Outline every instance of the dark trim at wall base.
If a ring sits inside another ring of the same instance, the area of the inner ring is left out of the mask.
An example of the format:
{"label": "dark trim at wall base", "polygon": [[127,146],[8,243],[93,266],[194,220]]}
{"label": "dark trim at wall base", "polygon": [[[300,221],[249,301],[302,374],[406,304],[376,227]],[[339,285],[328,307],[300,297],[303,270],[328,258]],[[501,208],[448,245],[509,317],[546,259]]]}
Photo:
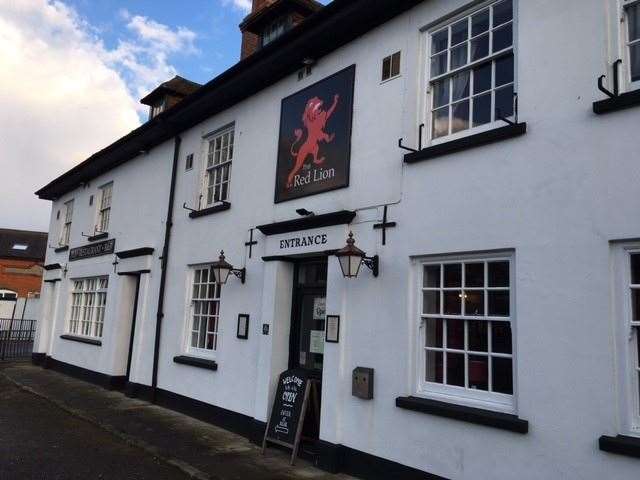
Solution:
{"label": "dark trim at wall base", "polygon": [[640,89],[622,94],[617,97],[598,101],[593,103],[593,110],[595,114],[604,114],[629,108],[636,106],[640,106]]}
{"label": "dark trim at wall base", "polygon": [[517,433],[524,434],[528,433],[529,422],[514,415],[464,406],[428,399],[408,396],[410,397],[398,397],[396,400],[397,407],[418,412],[444,417],[476,424],[511,431]]}
{"label": "dark trim at wall base", "polygon": [[192,219],[198,218],[229,210],[231,208],[231,204],[227,202],[222,202],[221,204],[208,208],[207,208],[201,210],[191,211],[188,216]]}
{"label": "dark trim at wall base", "polygon": [[[252,417],[228,410],[165,390],[158,388],[156,390],[156,399],[155,403],[160,406],[170,409],[209,423],[238,434],[250,439],[255,436],[256,423]],[[152,387],[131,382],[127,382],[125,389],[125,394],[131,397],[151,401],[152,393]]]}
{"label": "dark trim at wall base", "polygon": [[628,456],[638,458],[640,458],[640,438],[619,435],[615,437],[607,436],[602,435],[599,439],[599,446],[600,450],[610,453]]}
{"label": "dark trim at wall base", "polygon": [[140,248],[132,249],[124,251],[116,252],[116,256],[121,259],[133,258],[143,256],[150,255],[154,253],[154,248],[150,247],[144,247]]}
{"label": "dark trim at wall base", "polygon": [[173,359],[174,363],[191,366],[199,368],[213,371],[217,371],[219,365],[214,361],[195,357],[185,356],[175,356]]}
{"label": "dark trim at wall base", "polygon": [[368,480],[447,480],[446,478],[422,471],[345,446],[319,440],[316,444],[319,453],[315,463],[318,468],[331,473],[344,473],[356,477]]}
{"label": "dark trim at wall base", "polygon": [[33,352],[32,355],[32,363],[35,365],[41,366],[45,363],[46,359],[46,353],[39,353]]}
{"label": "dark trim at wall base", "polygon": [[517,123],[479,133],[425,148],[416,152],[411,153],[404,155],[404,162],[409,164],[431,159],[442,156],[490,144],[496,142],[509,139],[520,136],[525,134],[527,130],[527,123]]}
{"label": "dark trim at wall base", "polygon": [[65,334],[60,336],[61,339],[92,345],[97,346],[102,346],[102,341],[94,339],[87,338],[70,335]]}
{"label": "dark trim at wall base", "polygon": [[46,355],[42,366],[84,381],[98,385],[106,389],[111,390],[121,389],[125,386],[126,378],[124,375],[120,376],[113,376],[87,369],[59,361]]}
{"label": "dark trim at wall base", "polygon": [[356,215],[355,211],[342,210],[342,211],[333,212],[319,215],[313,215],[301,218],[257,226],[256,228],[262,233],[267,236],[330,226],[348,224],[353,220]]}

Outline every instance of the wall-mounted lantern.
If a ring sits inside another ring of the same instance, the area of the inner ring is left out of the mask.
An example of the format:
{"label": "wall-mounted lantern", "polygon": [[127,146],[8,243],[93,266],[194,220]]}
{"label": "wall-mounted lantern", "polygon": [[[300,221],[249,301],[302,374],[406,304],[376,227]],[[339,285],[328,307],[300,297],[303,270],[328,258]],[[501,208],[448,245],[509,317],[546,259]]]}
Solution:
{"label": "wall-mounted lantern", "polygon": [[214,273],[215,282],[221,285],[226,284],[229,276],[232,273],[240,279],[242,284],[246,283],[245,282],[246,272],[246,268],[238,269],[234,269],[234,267],[225,260],[224,251],[222,250],[220,255],[219,260],[211,265]]}
{"label": "wall-mounted lantern", "polygon": [[372,257],[367,257],[365,252],[356,247],[352,232],[350,232],[347,241],[347,245],[343,248],[335,253],[338,258],[344,278],[353,278],[357,277],[362,264],[372,270],[374,277],[378,277],[379,271],[379,257],[376,255]]}

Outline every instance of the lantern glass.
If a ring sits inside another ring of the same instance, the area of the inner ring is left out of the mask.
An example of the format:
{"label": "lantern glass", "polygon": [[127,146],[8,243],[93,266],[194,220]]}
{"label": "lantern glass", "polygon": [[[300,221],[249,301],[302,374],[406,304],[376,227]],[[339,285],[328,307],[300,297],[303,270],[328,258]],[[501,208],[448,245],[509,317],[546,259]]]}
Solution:
{"label": "lantern glass", "polygon": [[346,255],[338,257],[342,272],[344,277],[349,278],[355,278],[358,274],[362,263],[363,257],[358,255]]}
{"label": "lantern glass", "polygon": [[219,266],[221,267],[215,267],[213,268],[214,276],[216,283],[223,285],[226,284],[231,271],[231,269],[223,266]]}

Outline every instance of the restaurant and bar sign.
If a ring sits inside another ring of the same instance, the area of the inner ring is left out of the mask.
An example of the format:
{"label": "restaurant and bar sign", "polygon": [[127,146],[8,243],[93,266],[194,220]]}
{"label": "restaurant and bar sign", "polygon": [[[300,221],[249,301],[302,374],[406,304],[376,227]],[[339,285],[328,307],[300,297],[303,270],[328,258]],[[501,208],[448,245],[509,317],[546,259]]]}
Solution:
{"label": "restaurant and bar sign", "polygon": [[85,246],[74,248],[69,251],[69,261],[79,260],[104,255],[113,254],[115,249],[115,239],[111,239],[105,241]]}
{"label": "restaurant and bar sign", "polygon": [[355,72],[355,66],[351,66],[309,87],[286,98],[282,102],[276,180],[275,202],[277,203],[349,186],[349,177]]}

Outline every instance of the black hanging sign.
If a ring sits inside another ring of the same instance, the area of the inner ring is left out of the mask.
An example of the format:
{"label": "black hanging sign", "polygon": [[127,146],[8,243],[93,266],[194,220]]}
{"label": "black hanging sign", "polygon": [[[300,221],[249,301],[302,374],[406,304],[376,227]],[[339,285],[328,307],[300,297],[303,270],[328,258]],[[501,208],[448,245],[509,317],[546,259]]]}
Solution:
{"label": "black hanging sign", "polygon": [[73,261],[88,258],[105,255],[113,254],[115,249],[115,239],[112,239],[101,242],[71,249],[69,252],[69,261]]}
{"label": "black hanging sign", "polygon": [[301,369],[287,370],[280,375],[273,407],[263,442],[262,448],[263,454],[267,442],[269,442],[288,447],[293,449],[291,460],[292,466],[296,458],[309,399],[311,381],[307,372]]}
{"label": "black hanging sign", "polygon": [[282,100],[276,181],[275,203],[281,202],[349,186],[349,175],[355,75],[355,66],[351,66],[309,87]]}

